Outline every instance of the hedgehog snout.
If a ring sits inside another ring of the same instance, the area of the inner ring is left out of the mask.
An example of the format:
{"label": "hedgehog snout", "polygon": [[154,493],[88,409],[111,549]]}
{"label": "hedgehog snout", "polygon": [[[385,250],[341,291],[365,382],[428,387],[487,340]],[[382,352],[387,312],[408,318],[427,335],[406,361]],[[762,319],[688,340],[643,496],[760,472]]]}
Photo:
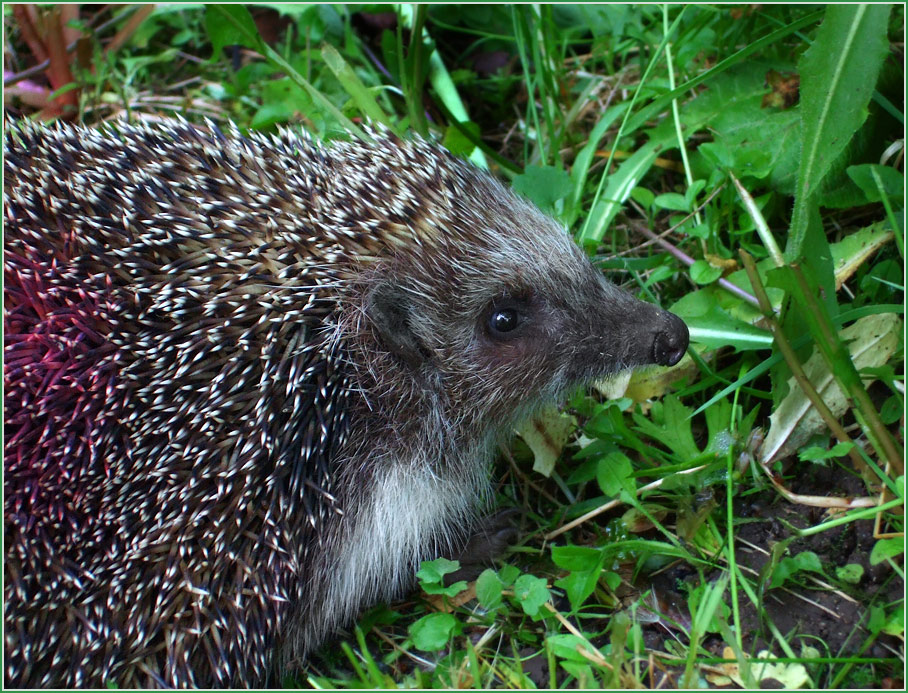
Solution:
{"label": "hedgehog snout", "polygon": [[669,312],[663,312],[661,328],[655,333],[652,348],[652,359],[654,363],[665,366],[672,366],[679,362],[686,352],[689,342],[689,331],[685,323],[680,318]]}
{"label": "hedgehog snout", "polygon": [[593,334],[598,334],[599,361],[605,360],[611,371],[632,367],[650,365],[672,366],[679,362],[686,352],[689,342],[689,330],[681,318],[655,305],[638,299],[604,279],[597,273],[595,290],[588,292],[592,300],[586,303],[580,318],[581,326],[586,321]]}

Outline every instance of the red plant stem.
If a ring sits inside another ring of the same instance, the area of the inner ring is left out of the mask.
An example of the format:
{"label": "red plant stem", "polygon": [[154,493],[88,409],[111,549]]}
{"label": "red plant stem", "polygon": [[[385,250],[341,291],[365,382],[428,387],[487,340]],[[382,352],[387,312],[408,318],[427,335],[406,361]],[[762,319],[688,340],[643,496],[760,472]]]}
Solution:
{"label": "red plant stem", "polygon": [[[689,267],[694,263],[694,259],[669,242],[657,235],[647,228],[640,227],[636,229],[653,241],[660,245],[672,255]],[[760,307],[758,300],[751,294],[723,278],[719,278],[718,283],[721,287],[740,298],[757,307]]]}

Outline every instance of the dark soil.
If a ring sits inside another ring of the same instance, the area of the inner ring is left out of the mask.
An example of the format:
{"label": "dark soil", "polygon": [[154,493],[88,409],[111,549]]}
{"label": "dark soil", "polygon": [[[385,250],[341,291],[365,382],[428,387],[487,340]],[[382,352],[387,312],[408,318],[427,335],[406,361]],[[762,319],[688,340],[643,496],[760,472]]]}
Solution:
{"label": "dark soil", "polygon": [[[824,574],[800,573],[780,587],[769,589],[768,564],[773,546],[793,535],[792,526],[801,529],[819,524],[828,519],[825,508],[796,505],[784,499],[772,489],[758,495],[736,500],[736,562],[764,580],[763,614],[743,595],[739,598],[744,650],[753,655],[766,648],[777,657],[783,656],[766,623],[771,622],[788,641],[795,654],[799,656],[802,645],[815,647],[822,657],[853,657],[890,659],[891,664],[882,666],[885,672],[877,670],[844,681],[843,685],[851,687],[880,687],[880,682],[902,688],[904,647],[901,639],[883,634],[868,642],[869,607],[891,605],[904,597],[904,583],[887,563],[870,566],[869,555],[876,541],[873,535],[873,520],[852,522],[814,535],[793,540],[783,555],[790,556],[806,551],[814,552],[823,566]],[[854,497],[866,493],[863,483],[854,476],[835,469],[813,465],[810,476],[789,482],[789,490],[805,495]],[[688,566],[680,565],[653,578],[649,584],[677,622],[689,625],[684,586],[699,577]],[[859,584],[849,585],[836,578],[835,568],[858,563],[864,570]],[[647,629],[647,645],[656,651],[665,651],[665,642],[670,636],[664,627],[653,626]],[[720,636],[706,638],[704,646],[720,658],[726,645]],[[823,687],[823,672],[814,681]]]}

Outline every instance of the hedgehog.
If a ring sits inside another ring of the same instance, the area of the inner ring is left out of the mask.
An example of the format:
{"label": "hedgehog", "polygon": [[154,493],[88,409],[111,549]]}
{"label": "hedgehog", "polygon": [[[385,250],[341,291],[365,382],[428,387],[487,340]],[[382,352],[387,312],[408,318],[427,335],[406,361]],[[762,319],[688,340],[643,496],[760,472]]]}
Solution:
{"label": "hedgehog", "polygon": [[5,684],[18,687],[215,687],[264,685],[308,656],[367,606],[405,594],[422,559],[456,555],[487,526],[492,451],[521,421],[585,383],[635,366],[676,364],[688,346],[688,331],[681,319],[610,284],[557,223],[488,175],[424,139],[403,139],[385,130],[327,144],[288,130],[269,135],[178,122],[100,127],[11,125],[4,137]]}

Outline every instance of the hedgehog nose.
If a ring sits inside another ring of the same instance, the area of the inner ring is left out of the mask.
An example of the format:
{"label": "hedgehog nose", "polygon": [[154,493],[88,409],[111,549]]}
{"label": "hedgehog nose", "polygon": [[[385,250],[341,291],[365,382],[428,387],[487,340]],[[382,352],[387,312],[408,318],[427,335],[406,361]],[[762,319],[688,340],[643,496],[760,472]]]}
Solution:
{"label": "hedgehog nose", "polygon": [[672,366],[679,362],[685,353],[689,343],[689,332],[685,323],[672,313],[665,312],[661,330],[657,332],[654,339],[652,357],[656,364],[667,366]]}

